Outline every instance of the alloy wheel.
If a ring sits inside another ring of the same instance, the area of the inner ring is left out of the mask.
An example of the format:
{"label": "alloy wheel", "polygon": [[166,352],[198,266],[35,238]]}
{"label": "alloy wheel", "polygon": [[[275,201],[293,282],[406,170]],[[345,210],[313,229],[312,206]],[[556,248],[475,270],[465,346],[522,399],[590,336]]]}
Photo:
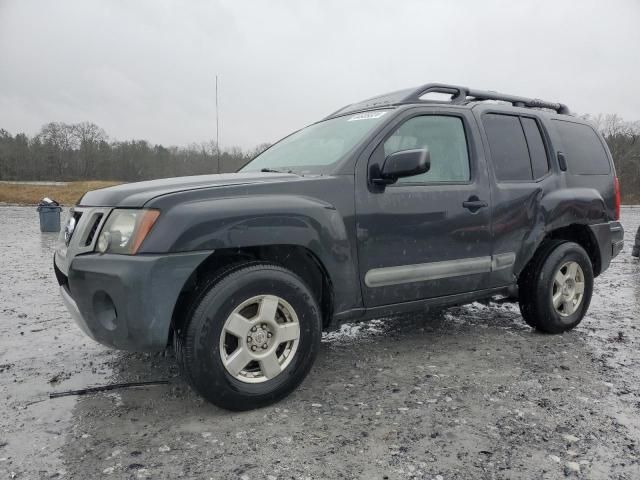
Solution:
{"label": "alloy wheel", "polygon": [[552,300],[555,311],[562,317],[567,317],[575,313],[581,304],[584,296],[585,282],[584,274],[582,269],[578,263],[574,261],[570,261],[563,264],[558,270],[554,277],[552,292]]}
{"label": "alloy wheel", "polygon": [[260,295],[246,300],[234,309],[225,322],[220,337],[220,355],[227,372],[237,380],[248,383],[261,383],[272,379],[282,373],[291,362],[297,350],[300,336],[300,327],[297,314],[288,302],[278,296],[270,295]]}

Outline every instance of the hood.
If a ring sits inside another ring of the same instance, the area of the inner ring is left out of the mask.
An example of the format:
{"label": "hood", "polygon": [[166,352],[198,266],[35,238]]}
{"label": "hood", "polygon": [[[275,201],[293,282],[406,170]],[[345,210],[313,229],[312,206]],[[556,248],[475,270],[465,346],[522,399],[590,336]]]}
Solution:
{"label": "hood", "polygon": [[170,178],[131,183],[96,190],[87,192],[78,203],[79,206],[104,207],[141,207],[154,198],[171,193],[206,188],[288,181],[300,178],[296,175],[283,173],[271,173],[249,172],[247,173],[236,173],[204,175]]}

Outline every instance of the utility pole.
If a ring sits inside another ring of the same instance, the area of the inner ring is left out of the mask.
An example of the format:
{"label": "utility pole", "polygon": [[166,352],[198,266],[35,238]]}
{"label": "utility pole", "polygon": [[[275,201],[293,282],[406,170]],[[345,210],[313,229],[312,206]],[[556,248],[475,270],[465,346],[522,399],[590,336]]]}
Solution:
{"label": "utility pole", "polygon": [[218,76],[216,73],[215,82],[215,96],[216,118],[216,143],[217,165],[217,172],[215,173],[220,173],[220,160],[219,137],[219,119],[218,96]]}

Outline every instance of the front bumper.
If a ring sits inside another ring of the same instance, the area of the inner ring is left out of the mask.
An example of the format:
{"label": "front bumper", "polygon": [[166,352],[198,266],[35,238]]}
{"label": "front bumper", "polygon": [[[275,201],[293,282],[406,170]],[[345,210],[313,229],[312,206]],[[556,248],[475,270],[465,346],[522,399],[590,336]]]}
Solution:
{"label": "front bumper", "polygon": [[75,256],[69,261],[64,254],[56,252],[54,260],[56,274],[64,303],[78,325],[88,336],[105,345],[119,349],[134,351],[157,351],[166,348],[173,311],[179,295],[189,277],[200,263],[210,255],[211,251],[127,256],[123,255],[93,253]]}
{"label": "front bumper", "polygon": [[615,221],[605,223],[592,225],[589,226],[596,240],[600,253],[600,268],[598,273],[602,273],[609,267],[611,260],[619,254],[624,245],[624,230],[621,224]]}

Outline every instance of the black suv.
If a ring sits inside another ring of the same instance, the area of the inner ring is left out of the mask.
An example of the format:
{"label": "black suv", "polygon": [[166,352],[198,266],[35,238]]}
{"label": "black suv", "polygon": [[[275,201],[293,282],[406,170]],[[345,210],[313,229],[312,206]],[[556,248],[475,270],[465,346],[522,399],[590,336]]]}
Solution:
{"label": "black suv", "polygon": [[499,295],[518,298],[524,320],[540,331],[559,334],[578,325],[589,307],[595,277],[604,271],[623,246],[623,230],[619,220],[620,196],[611,156],[602,137],[586,122],[570,115],[566,105],[449,85],[429,84],[350,105],[276,143],[235,174],[208,175],[134,183],[88,192],[73,209],[55,255],[55,269],[63,299],[81,328],[95,340],[116,348],[141,351],[163,350],[172,339],[184,374],[196,390],[213,403],[236,411],[273,403],[293,390],[307,374],[319,349],[322,330],[340,322],[463,303]]}

